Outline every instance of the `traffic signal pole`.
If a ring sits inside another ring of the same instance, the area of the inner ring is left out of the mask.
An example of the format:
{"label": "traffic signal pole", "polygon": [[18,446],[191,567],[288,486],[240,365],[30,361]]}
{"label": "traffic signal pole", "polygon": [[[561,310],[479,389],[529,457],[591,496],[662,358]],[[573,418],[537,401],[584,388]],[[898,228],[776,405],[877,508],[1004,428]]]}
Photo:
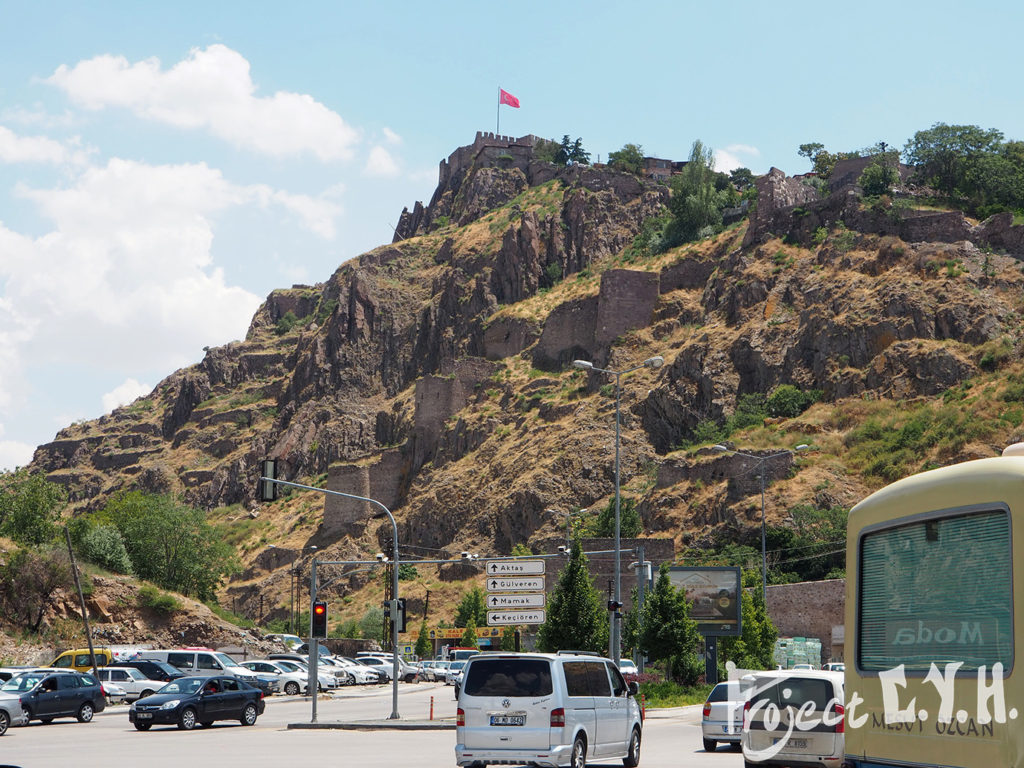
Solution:
{"label": "traffic signal pole", "polygon": [[[394,546],[393,551],[392,594],[394,598],[392,612],[392,647],[393,663],[392,686],[392,712],[388,719],[400,719],[398,708],[398,687],[399,679],[397,601],[399,594],[398,576],[400,569],[397,523],[391,511],[380,501],[367,497],[280,480],[273,477],[260,476],[261,499],[266,500],[266,489],[280,485],[367,502],[376,506],[386,514],[391,523]],[[311,601],[316,600],[316,569],[318,561],[314,557],[311,578]],[[315,722],[316,710],[316,691],[313,691],[313,722]],[[311,637],[311,647],[315,647],[316,641]]]}
{"label": "traffic signal pole", "polygon": [[311,580],[310,593],[311,597],[310,610],[310,640],[309,647],[312,658],[309,667],[310,671],[307,682],[311,697],[311,723],[317,723],[317,708],[319,687],[318,678],[319,654],[319,646],[318,639],[314,630],[314,607],[318,601],[316,596],[317,590],[317,559],[314,555],[311,570]]}

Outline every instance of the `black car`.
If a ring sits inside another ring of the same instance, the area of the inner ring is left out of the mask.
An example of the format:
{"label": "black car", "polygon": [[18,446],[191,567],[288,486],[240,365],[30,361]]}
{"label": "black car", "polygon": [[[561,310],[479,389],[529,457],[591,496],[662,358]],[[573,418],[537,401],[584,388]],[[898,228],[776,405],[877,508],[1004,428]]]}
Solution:
{"label": "black car", "polygon": [[34,719],[47,723],[59,717],[76,717],[80,723],[91,722],[95,713],[103,711],[106,705],[105,693],[99,681],[91,675],[71,671],[55,673],[30,671],[13,677],[0,687],[0,695],[19,697],[23,709],[30,721]]}
{"label": "black car", "polygon": [[112,663],[107,666],[118,667],[134,667],[143,673],[148,679],[167,682],[186,676],[183,672],[175,667],[165,662],[153,660],[139,659],[120,661]]}
{"label": "black car", "polygon": [[140,731],[148,730],[153,724],[175,724],[179,729],[192,730],[197,724],[207,728],[216,720],[238,720],[244,725],[254,725],[258,716],[264,712],[265,704],[262,691],[232,676],[219,675],[215,676],[188,676],[168,683],[159,692],[133,703],[129,710],[129,721]]}

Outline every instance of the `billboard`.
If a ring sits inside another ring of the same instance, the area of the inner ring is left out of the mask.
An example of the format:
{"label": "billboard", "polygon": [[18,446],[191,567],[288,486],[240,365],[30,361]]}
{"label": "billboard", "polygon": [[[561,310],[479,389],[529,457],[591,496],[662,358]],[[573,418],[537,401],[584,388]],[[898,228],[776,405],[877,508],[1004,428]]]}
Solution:
{"label": "billboard", "polygon": [[697,622],[698,631],[705,636],[737,636],[741,634],[741,575],[739,567],[686,567],[674,566],[669,568],[669,580],[678,589],[683,590],[690,605],[689,617]]}

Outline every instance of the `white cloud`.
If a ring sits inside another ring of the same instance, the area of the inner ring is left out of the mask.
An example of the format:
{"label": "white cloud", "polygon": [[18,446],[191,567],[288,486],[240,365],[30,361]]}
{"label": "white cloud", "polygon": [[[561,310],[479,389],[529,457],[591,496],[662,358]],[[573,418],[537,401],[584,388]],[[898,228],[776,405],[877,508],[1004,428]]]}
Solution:
{"label": "white cloud", "polygon": [[130,403],[138,398],[149,394],[153,388],[149,385],[140,383],[135,378],[128,378],[120,385],[111,391],[102,395],[102,405],[104,413],[109,412],[120,406]]}
{"label": "white cloud", "polygon": [[84,162],[84,153],[75,151],[55,140],[40,136],[27,137],[18,135],[0,124],[0,162],[11,163],[37,163],[62,164],[71,161],[79,163]]}
{"label": "white cloud", "polygon": [[103,55],[80,62],[73,67],[61,65],[47,81],[63,90],[76,104],[92,110],[114,107],[126,108],[141,117],[189,129],[203,129],[240,147],[274,156],[286,156],[310,153],[325,161],[350,158],[359,135],[338,114],[306,94],[280,91],[268,97],[257,97],[248,61],[239,53],[221,44],[214,44],[203,50],[193,49],[187,58],[164,71],[158,59],[150,58],[133,64],[121,56]]}
{"label": "white cloud", "polygon": [[400,171],[397,163],[391,154],[383,147],[378,145],[373,147],[370,152],[364,171],[365,175],[376,177],[396,177]]}
{"label": "white cloud", "polygon": [[8,469],[12,470],[17,467],[23,467],[29,464],[33,457],[35,447],[27,444],[15,441],[6,441],[0,440],[0,470]]}
{"label": "white cloud", "polygon": [[401,143],[402,141],[401,137],[396,133],[388,127],[384,127],[383,132],[385,139],[388,143],[396,145]]}
{"label": "white cloud", "polygon": [[760,156],[760,151],[755,147],[748,145],[738,144],[734,144],[721,149],[714,150],[714,166],[716,171],[727,173],[741,167],[748,167],[748,161],[740,159],[740,156],[750,156],[755,158]]}

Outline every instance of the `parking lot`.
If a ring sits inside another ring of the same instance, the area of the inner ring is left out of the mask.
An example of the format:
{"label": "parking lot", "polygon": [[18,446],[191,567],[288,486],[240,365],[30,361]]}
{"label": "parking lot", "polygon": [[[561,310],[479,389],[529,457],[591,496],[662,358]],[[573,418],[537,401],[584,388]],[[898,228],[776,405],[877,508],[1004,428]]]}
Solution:
{"label": "parking lot", "polygon": [[[110,707],[87,725],[67,720],[10,729],[0,740],[0,763],[21,768],[107,768],[125,763],[146,768],[219,765],[278,768],[290,765],[324,765],[345,764],[375,767],[407,766],[413,768],[454,765],[455,730],[288,730],[288,724],[310,722],[311,704],[307,697],[272,696],[266,700],[266,712],[252,728],[233,723],[218,723],[209,729],[185,732],[172,727],[155,727],[147,732],[137,732],[128,722],[126,706]],[[702,751],[700,735],[700,706],[649,712],[640,764],[649,768],[678,768],[680,764],[702,768],[742,766],[742,756],[723,747],[711,755]],[[392,708],[391,686],[350,687],[317,700],[318,722],[376,720],[387,720]],[[398,710],[402,720],[428,720],[433,697],[434,718],[454,722],[456,706],[452,687],[434,683],[401,684]]]}

